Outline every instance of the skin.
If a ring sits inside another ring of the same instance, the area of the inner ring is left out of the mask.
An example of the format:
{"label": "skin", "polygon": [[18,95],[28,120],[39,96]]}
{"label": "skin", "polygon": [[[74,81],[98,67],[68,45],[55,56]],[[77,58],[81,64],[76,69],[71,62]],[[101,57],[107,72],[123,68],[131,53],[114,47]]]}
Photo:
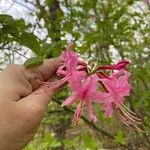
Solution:
{"label": "skin", "polygon": [[38,128],[47,106],[56,90],[57,89],[49,89],[45,91],[43,87],[40,88],[42,81],[47,81],[52,78],[55,72],[61,63],[60,59],[55,58],[53,59],[46,60],[43,64],[38,67],[30,69],[25,68],[23,65],[9,65],[0,75],[0,150],[19,150],[26,146],[30,141],[32,139]]}

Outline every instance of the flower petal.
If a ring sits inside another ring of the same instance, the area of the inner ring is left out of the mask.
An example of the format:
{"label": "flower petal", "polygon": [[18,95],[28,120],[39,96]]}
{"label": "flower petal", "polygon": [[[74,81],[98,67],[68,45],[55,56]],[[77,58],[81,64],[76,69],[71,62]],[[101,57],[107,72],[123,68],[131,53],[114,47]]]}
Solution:
{"label": "flower petal", "polygon": [[89,117],[92,122],[96,122],[97,120],[97,119],[92,110],[92,108],[90,100],[86,99],[85,101],[87,109],[87,112]]}
{"label": "flower petal", "polygon": [[62,106],[67,106],[72,104],[77,98],[76,94],[73,94],[67,98],[62,104],[61,106],[64,107]]}

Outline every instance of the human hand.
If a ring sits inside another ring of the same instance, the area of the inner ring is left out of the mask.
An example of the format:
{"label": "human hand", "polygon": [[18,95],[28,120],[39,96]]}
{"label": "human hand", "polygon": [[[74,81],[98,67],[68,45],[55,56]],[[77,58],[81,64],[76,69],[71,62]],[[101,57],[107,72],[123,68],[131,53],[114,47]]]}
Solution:
{"label": "human hand", "polygon": [[[19,150],[26,146],[33,137],[39,125],[42,118],[47,105],[52,97],[56,89],[50,89],[45,92],[41,90],[44,87],[40,87],[42,81],[46,81],[50,79],[54,74],[58,67],[61,63],[60,59],[55,58],[51,59],[45,61],[41,66],[32,69],[28,69],[21,65],[9,65],[0,75],[0,150]],[[39,92],[42,92],[39,94],[35,94]]]}

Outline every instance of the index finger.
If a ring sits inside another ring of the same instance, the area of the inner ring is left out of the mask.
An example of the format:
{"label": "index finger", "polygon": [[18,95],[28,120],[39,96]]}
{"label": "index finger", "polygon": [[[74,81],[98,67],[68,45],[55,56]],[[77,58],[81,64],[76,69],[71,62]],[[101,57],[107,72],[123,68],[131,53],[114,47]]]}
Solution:
{"label": "index finger", "polygon": [[31,83],[30,84],[32,85],[33,90],[37,89],[40,85],[41,85],[42,81],[46,81],[52,77],[55,73],[59,66],[62,64],[61,59],[57,58],[54,58],[50,59],[44,60],[44,63],[41,65],[35,68],[29,68],[31,69],[25,68],[24,69],[24,75],[27,81]]}

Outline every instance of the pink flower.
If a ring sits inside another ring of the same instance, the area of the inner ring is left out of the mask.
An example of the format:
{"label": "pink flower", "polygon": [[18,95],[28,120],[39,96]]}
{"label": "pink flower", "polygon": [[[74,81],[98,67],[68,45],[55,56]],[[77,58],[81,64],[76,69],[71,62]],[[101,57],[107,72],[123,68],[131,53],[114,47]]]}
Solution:
{"label": "pink flower", "polygon": [[[128,79],[130,74],[124,69],[125,65],[129,63],[128,61],[121,61],[115,65],[109,66],[102,66],[98,68],[100,72],[97,74],[99,77],[101,81],[102,86],[104,87],[105,93],[103,93],[103,99],[99,101],[102,105],[102,109],[104,110],[106,116],[110,117],[112,114],[114,110],[115,112],[122,122],[133,129],[140,131],[144,132],[143,131],[139,126],[141,123],[141,119],[138,118],[135,112],[133,112],[129,109],[123,104],[124,98],[125,96],[129,96],[130,88],[131,88],[129,82],[128,84]],[[114,73],[108,76],[102,71],[106,69],[110,70]],[[117,70],[117,72],[115,72],[113,70]]]}
{"label": "pink flower", "polygon": [[64,64],[58,68],[57,73],[58,74],[64,75],[66,76],[71,73],[75,71],[77,66],[78,60],[76,53],[75,54],[72,50],[72,43],[69,43],[67,47],[67,50],[62,52],[61,56],[60,54],[60,58],[64,63]]}
{"label": "pink flower", "polygon": [[[70,84],[70,86],[73,90],[73,88],[72,84],[73,85],[75,86],[79,84],[80,86],[80,82],[85,78],[86,74],[86,73],[87,72],[83,71],[83,67],[85,71],[86,67],[86,64],[85,63],[78,60],[76,53],[75,54],[72,50],[72,43],[69,43],[67,47],[67,50],[60,55],[61,60],[65,63],[64,64],[58,68],[57,73],[58,74],[66,76],[66,82],[67,80]],[[81,71],[79,71],[78,70],[79,67],[79,70],[81,70]],[[78,66],[79,65],[81,66]]]}
{"label": "pink flower", "polygon": [[92,75],[90,76],[86,79],[85,79],[83,83],[82,83],[77,86],[73,87],[74,88],[71,96],[70,96],[63,102],[62,106],[67,106],[72,104],[73,102],[78,101],[79,101],[79,103],[76,109],[73,119],[73,121],[78,122],[79,119],[81,115],[81,113],[83,102],[85,102],[87,108],[87,112],[90,120],[94,122],[96,122],[97,118],[96,117],[93,113],[91,105],[92,101],[97,102],[98,102],[98,100],[103,98],[100,92],[97,91],[97,88],[99,79],[97,75]]}
{"label": "pink flower", "polygon": [[[63,54],[60,55],[60,59],[65,63],[63,65],[58,68],[57,73],[58,74],[66,76],[69,74],[71,74],[75,72],[76,71],[78,71],[78,67],[79,68],[80,71],[83,67],[85,70],[86,65],[85,63],[78,60],[77,55],[76,53],[72,51],[72,43],[69,43],[67,47],[67,50],[61,53]],[[77,66],[79,65],[82,67],[79,67]]]}
{"label": "pink flower", "polygon": [[[124,68],[129,62],[125,60],[123,60],[114,65],[107,65],[98,67],[97,69],[92,72],[94,74],[91,74],[87,73],[87,65],[83,62],[79,61],[76,53],[72,51],[72,45],[70,42],[67,47],[67,50],[63,52],[60,56],[60,57],[63,62],[62,66],[59,67],[56,74],[64,76],[62,79],[54,82],[44,82],[43,84],[48,88],[57,88],[62,85],[67,81],[72,93],[63,103],[62,106],[68,106],[75,102],[79,101],[79,103],[76,109],[73,117],[73,121],[77,123],[80,117],[82,112],[82,108],[83,104],[85,104],[87,109],[87,111],[90,121],[95,122],[97,121],[97,119],[93,112],[92,107],[92,102],[95,102],[101,104],[106,116],[109,117],[112,115],[113,111],[117,114],[124,124],[130,126],[139,130],[138,124],[140,124],[140,119],[136,117],[136,114],[130,110],[123,104],[125,96],[129,96],[130,89],[131,89],[130,85],[128,81],[130,74]],[[105,92],[99,92],[97,87],[101,84],[104,89]],[[105,74],[105,70],[111,71],[110,75]],[[97,73],[95,72],[100,71]]]}
{"label": "pink flower", "polygon": [[114,107],[117,108],[121,106],[122,106],[123,102],[125,96],[129,96],[130,88],[130,84],[128,83],[129,73],[123,69],[121,70],[116,72],[109,76],[109,78],[104,78],[100,79],[107,90],[107,93],[103,94],[104,98],[102,101],[102,106],[106,116],[111,116],[113,111]]}
{"label": "pink flower", "polygon": [[[58,68],[57,72],[55,72],[59,75],[63,75],[65,77],[61,79],[61,80],[53,82],[43,82],[43,84],[47,86],[49,88],[57,88],[62,85],[63,85],[67,80],[69,84],[71,88],[71,89],[75,89],[73,88],[81,84],[81,82],[86,76],[86,72],[82,70],[85,70],[86,69],[86,65],[85,63],[78,60],[77,55],[77,54],[72,51],[72,43],[69,43],[67,47],[67,50],[62,52],[61,56],[60,54],[60,59],[62,60],[64,64]],[[78,70],[79,67],[79,70],[81,70],[82,71],[79,71]]]}

